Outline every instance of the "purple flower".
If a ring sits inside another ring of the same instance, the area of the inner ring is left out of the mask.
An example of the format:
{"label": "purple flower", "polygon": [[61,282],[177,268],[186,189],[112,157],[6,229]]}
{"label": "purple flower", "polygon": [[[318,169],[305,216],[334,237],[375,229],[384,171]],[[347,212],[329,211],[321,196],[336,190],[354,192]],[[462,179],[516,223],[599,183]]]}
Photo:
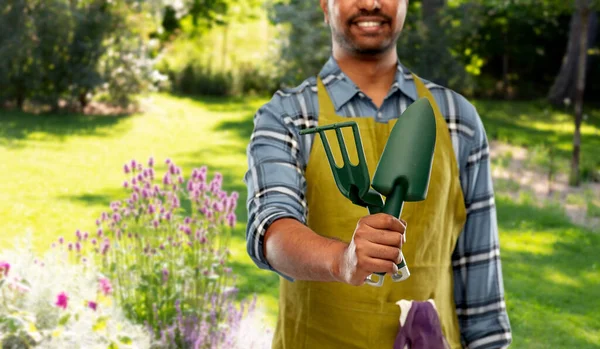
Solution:
{"label": "purple flower", "polygon": [[65,243],[64,242],[64,238],[62,236],[58,238],[58,242],[61,244]]}
{"label": "purple flower", "polygon": [[91,241],[91,242],[94,246],[97,242],[97,241],[94,237]]}
{"label": "purple flower", "polygon": [[212,206],[213,210],[217,212],[222,212],[224,208],[222,204],[223,203],[218,202],[214,202]]}
{"label": "purple flower", "polygon": [[171,183],[171,179],[168,173],[163,177],[163,184],[168,185],[172,184]]}
{"label": "purple flower", "polygon": [[135,170],[137,166],[137,162],[135,160],[131,160],[131,167],[134,171]]}
{"label": "purple flower", "polygon": [[104,255],[107,253],[110,247],[110,240],[107,238],[105,238],[103,242],[102,247],[101,253]]}
{"label": "purple flower", "polygon": [[121,219],[121,215],[118,213],[114,213],[112,219],[113,217],[113,221],[116,223],[118,223]]}
{"label": "purple flower", "polygon": [[154,158],[152,157],[150,157],[148,161],[148,165],[149,167],[153,167],[154,163]]}
{"label": "purple flower", "polygon": [[80,239],[81,241],[82,236],[80,230],[76,230],[76,233],[75,234],[79,241]]}
{"label": "purple flower", "polygon": [[162,273],[162,277],[163,283],[166,283],[168,281],[169,273],[167,269],[165,268],[163,268]]}
{"label": "purple flower", "polygon": [[165,215],[165,219],[168,221],[170,221],[172,217],[172,216],[171,212],[167,212]]}
{"label": "purple flower", "polygon": [[78,253],[79,252],[81,251],[81,246],[80,242],[76,242],[75,247]]}
{"label": "purple flower", "polygon": [[98,237],[101,237],[103,235],[103,231],[102,229],[98,229],[97,234]]}
{"label": "purple flower", "polygon": [[131,181],[132,185],[136,186],[135,185],[137,184],[137,180],[134,176],[134,179],[133,177]]}
{"label": "purple flower", "polygon": [[87,306],[91,309],[95,311],[97,310],[97,303],[93,301],[88,301],[87,304]]}
{"label": "purple flower", "polygon": [[236,222],[236,215],[233,213],[229,213],[227,216],[228,225],[233,228],[235,226]]}
{"label": "purple flower", "polygon": [[89,236],[88,232],[84,232],[83,236],[83,240],[87,240],[87,239]]}
{"label": "purple flower", "polygon": [[155,209],[153,205],[151,203],[148,207],[148,212],[149,214],[153,214],[155,213]]}
{"label": "purple flower", "polygon": [[171,175],[175,175],[177,171],[176,172],[176,168],[174,164],[172,162],[169,166],[169,172]]}
{"label": "purple flower", "polygon": [[107,296],[112,293],[113,290],[112,285],[109,279],[103,277],[99,279],[99,288],[102,293],[106,296]]}
{"label": "purple flower", "polygon": [[171,164],[171,161],[168,157],[165,161],[166,164]]}
{"label": "purple flower", "polygon": [[64,292],[62,292],[57,295],[56,303],[55,301],[55,306],[56,306],[63,309],[63,310],[67,308],[68,304],[68,295]]}
{"label": "purple flower", "polygon": [[129,186],[129,185],[128,181],[124,181],[123,186],[124,188],[128,188]]}
{"label": "purple flower", "polygon": [[155,229],[157,229],[159,225],[159,224],[158,220],[153,220],[153,225]]}
{"label": "purple flower", "polygon": [[130,169],[127,163],[126,165],[125,163],[124,168],[124,173],[128,174],[129,172],[130,174]]}
{"label": "purple flower", "polygon": [[73,247],[73,244],[72,243],[68,243],[68,250],[71,251],[72,251]]}
{"label": "purple flower", "polygon": [[11,265],[7,262],[5,261],[0,261],[0,277],[3,276],[8,276],[8,274],[10,270]]}

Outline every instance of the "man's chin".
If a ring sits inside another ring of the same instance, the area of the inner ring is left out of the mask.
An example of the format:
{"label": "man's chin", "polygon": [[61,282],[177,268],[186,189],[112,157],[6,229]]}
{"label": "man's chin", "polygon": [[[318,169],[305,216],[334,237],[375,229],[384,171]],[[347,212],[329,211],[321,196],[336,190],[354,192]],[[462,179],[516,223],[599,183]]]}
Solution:
{"label": "man's chin", "polygon": [[381,44],[377,45],[369,44],[371,45],[364,45],[356,44],[356,42],[353,46],[355,53],[362,55],[379,55],[387,52],[391,49],[391,45],[385,45]]}

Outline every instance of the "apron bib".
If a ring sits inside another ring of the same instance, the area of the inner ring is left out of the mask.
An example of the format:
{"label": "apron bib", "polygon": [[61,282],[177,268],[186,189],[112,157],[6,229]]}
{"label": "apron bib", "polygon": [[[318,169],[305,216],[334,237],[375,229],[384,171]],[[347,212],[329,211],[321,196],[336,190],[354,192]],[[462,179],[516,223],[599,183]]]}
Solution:
{"label": "apron bib", "polygon": [[[454,303],[453,272],[451,258],[458,237],[466,221],[466,213],[457,164],[447,124],[430,92],[418,77],[414,76],[419,97],[427,97],[434,108],[436,120],[436,144],[427,199],[420,202],[405,202],[401,218],[407,222],[406,241],[402,249],[411,275],[406,281],[393,282],[387,273],[382,288],[365,285],[358,287],[336,282],[288,281],[280,276],[279,314],[272,349],[304,349],[327,348],[362,349],[392,349],[399,327],[400,310],[396,302],[402,299],[422,301],[433,298],[437,308],[444,335],[453,348],[461,348],[459,327]],[[306,172],[308,212],[307,225],[318,234],[349,243],[352,238],[358,219],[368,214],[368,210],[354,204],[340,193],[336,185],[321,141],[315,136]],[[346,118],[337,115],[322,81],[318,77],[319,126],[350,120],[356,122],[359,127],[369,173],[372,177],[396,119],[382,124],[369,117]],[[343,128],[344,134],[351,160],[355,165],[358,159],[350,128]],[[341,166],[341,155],[335,132],[327,133],[336,162]]]}

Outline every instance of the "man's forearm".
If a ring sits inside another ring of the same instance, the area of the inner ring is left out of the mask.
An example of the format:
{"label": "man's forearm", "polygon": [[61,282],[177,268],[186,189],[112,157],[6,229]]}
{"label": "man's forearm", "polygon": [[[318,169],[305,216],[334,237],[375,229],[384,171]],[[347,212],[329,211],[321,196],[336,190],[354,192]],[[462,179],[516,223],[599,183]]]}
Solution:
{"label": "man's forearm", "polygon": [[274,269],[297,280],[326,281],[338,281],[339,260],[348,244],[340,241],[320,236],[298,221],[290,218],[282,218],[272,223],[264,235],[264,255]]}

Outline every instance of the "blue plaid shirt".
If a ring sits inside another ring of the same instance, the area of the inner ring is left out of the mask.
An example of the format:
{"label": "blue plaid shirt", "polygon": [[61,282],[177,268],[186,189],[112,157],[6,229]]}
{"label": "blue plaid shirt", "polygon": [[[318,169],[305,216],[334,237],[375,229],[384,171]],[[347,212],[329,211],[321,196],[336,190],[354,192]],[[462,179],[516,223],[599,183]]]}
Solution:
{"label": "blue plaid shirt", "polygon": [[[460,95],[446,88],[424,80],[436,100],[447,123],[460,172],[460,179],[467,212],[466,224],[458,239],[452,258],[454,274],[454,297],[464,348],[502,348],[511,343],[511,331],[504,298],[495,203],[491,174],[488,143],[484,127],[473,105]],[[247,251],[258,267],[274,271],[288,280],[292,279],[280,273],[269,264],[263,253],[264,234],[271,222],[284,217],[292,217],[305,224],[307,215],[305,171],[315,134],[299,136],[300,130],[317,126],[318,108],[316,77],[311,77],[294,89],[277,91],[271,100],[259,109],[254,118],[254,130],[247,150],[249,167],[245,177],[248,193]],[[399,63],[395,80],[379,109],[341,70],[334,59],[330,58],[319,74],[329,94],[338,115],[350,117],[372,115],[378,121],[385,122],[400,115],[417,97],[416,87],[410,72]]]}

